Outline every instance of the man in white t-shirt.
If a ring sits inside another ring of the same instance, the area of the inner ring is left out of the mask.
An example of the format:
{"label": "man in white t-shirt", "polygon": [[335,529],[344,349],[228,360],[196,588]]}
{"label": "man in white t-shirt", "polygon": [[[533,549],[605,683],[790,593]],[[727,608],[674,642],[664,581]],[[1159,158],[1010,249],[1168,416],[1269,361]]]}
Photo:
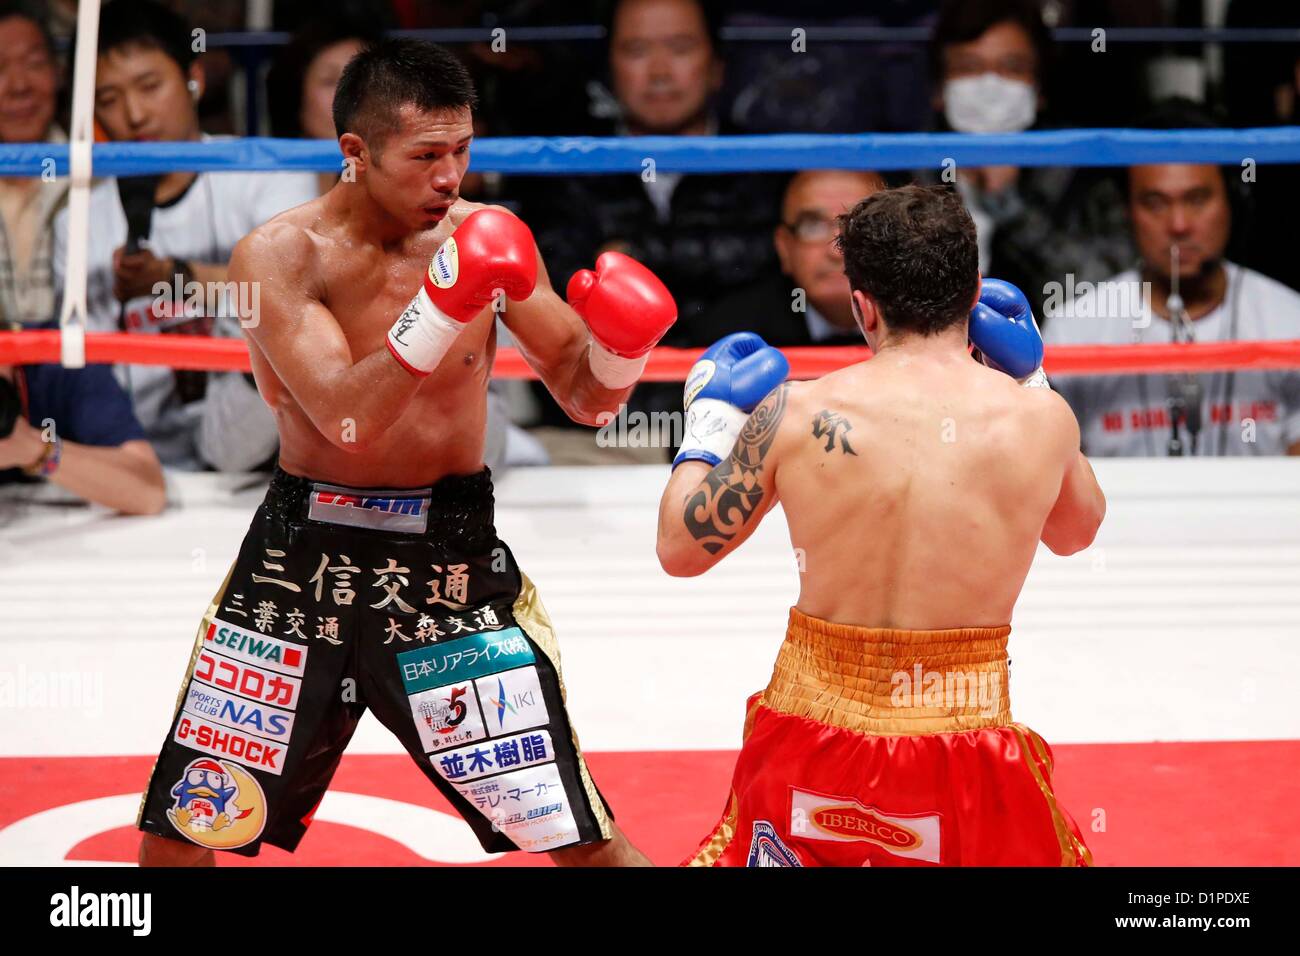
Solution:
{"label": "man in white t-shirt", "polygon": [[[258,290],[226,288],[227,261],[235,244],[257,226],[282,211],[316,197],[314,174],[261,172],[199,173],[173,172],[157,179],[147,237],[137,251],[127,251],[128,224],[117,180],[98,181],[90,195],[87,291],[88,327],[93,331],[123,331],[143,334],[240,335],[239,322],[255,320]],[[95,96],[95,118],[112,140],[141,142],[207,139],[199,130],[197,106],[205,82],[201,65],[194,61],[189,26],[177,15],[153,0],[114,0],[103,8],[100,27]],[[255,467],[276,451],[276,425],[250,379],[240,373],[208,373],[138,365],[118,368],[149,438],[164,465],[190,470],[210,465],[229,471]],[[61,287],[66,258],[67,212],[55,221],[55,288]]]}
{"label": "man in white t-shirt", "polygon": [[[1044,338],[1049,345],[1206,342],[1300,338],[1300,294],[1267,277],[1223,258],[1233,224],[1224,169],[1206,164],[1137,165],[1129,169],[1129,211],[1141,265],[1094,287],[1067,283],[1046,293]],[[1090,456],[1213,455],[1300,455],[1300,369],[1133,375],[1052,376],[1052,383],[1069,402],[1079,419],[1084,452]]]}

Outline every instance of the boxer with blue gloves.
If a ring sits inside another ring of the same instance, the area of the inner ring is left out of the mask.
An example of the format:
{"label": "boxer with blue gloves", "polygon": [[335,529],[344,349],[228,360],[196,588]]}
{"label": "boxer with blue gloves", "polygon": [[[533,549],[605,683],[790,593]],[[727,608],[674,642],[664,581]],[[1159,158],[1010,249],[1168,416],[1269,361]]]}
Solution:
{"label": "boxer with blue gloves", "polygon": [[683,443],[674,460],[674,468],[686,461],[701,461],[713,467],[730,453],[750,413],[773,389],[785,382],[789,369],[788,361],[779,350],[768,345],[756,333],[738,332],[724,337],[708,349],[694,365],[686,381],[684,393],[685,422]]}
{"label": "boxer with blue gloves", "polygon": [[988,366],[1009,375],[1026,387],[1050,387],[1042,367],[1044,347],[1042,338],[1026,295],[1016,286],[1006,281],[986,278],[982,282],[979,298],[970,315],[968,335],[978,351],[977,357]]}
{"label": "boxer with blue gloves", "polygon": [[785,359],[749,332],[728,336],[703,355],[686,383],[686,437],[661,501],[657,550],[663,569],[675,576],[699,575],[742,544],[779,499],[798,560],[799,592],[769,684],[747,704],[743,744],[721,819],[688,862],[705,866],[1087,865],[1092,858],[1079,830],[1052,793],[1050,748],[1031,728],[1012,720],[1007,685],[1009,619],[1040,541],[1061,555],[1089,546],[1104,514],[1105,501],[1079,446],[1079,428],[1065,400],[1043,385],[1042,342],[1026,299],[1013,285],[980,278],[974,224],[954,191],[906,186],[874,193],[841,218],[839,239],[856,317],[873,357],[813,381],[786,384]]}

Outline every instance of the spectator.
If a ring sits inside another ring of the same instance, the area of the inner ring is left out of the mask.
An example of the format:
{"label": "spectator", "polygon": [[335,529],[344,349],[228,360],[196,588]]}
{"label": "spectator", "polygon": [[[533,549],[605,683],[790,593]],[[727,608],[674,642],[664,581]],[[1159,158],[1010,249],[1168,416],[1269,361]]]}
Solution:
{"label": "spectator", "polygon": [[[559,288],[575,270],[589,267],[600,253],[613,248],[637,258],[661,278],[677,300],[679,319],[662,344],[672,346],[708,345],[696,324],[702,313],[722,297],[761,278],[777,266],[769,234],[778,215],[783,177],[769,174],[680,174],[647,166],[638,174],[536,179],[524,194],[525,217],[533,224],[553,279]],[[622,113],[614,132],[627,136],[702,136],[732,131],[716,118],[713,101],[723,79],[723,67],[710,7],[694,0],[618,0],[609,20],[609,65],[612,88]],[[677,410],[681,388],[671,385],[641,385],[633,394],[628,407],[648,413]],[[572,425],[549,397],[538,391],[543,423],[569,429]]]}
{"label": "spectator", "polygon": [[844,260],[835,242],[837,231],[836,217],[852,209],[862,199],[886,185],[878,174],[868,171],[815,170],[802,172],[791,178],[784,195],[781,220],[772,234],[781,269],[719,302],[698,321],[701,337],[711,341],[736,331],[754,331],[774,346],[839,345],[864,345],[864,339],[851,313],[849,284],[844,272]]}
{"label": "spectator", "polygon": [[613,99],[599,80],[607,60],[601,42],[525,42],[518,39],[521,29],[559,28],[596,23],[608,12],[606,0],[569,0],[561,5],[551,0],[514,0],[509,6],[478,0],[468,5],[424,4],[423,16],[402,17],[404,27],[491,28],[500,41],[472,42],[456,47],[473,77],[482,99],[475,119],[485,121],[497,136],[562,136],[600,134],[608,116],[599,116]]}
{"label": "spectator", "polygon": [[[1235,213],[1230,195],[1240,170],[1203,164],[1136,165],[1128,170],[1129,210],[1141,265],[1077,296],[1061,314],[1046,320],[1045,335],[1048,344],[1209,342],[1300,338],[1300,294],[1226,258]],[[1239,371],[1186,375],[1110,375],[1095,377],[1063,377],[1055,383],[1080,419],[1084,452],[1090,455],[1142,456],[1175,453],[1169,439],[1176,433],[1186,452],[1202,455],[1300,455],[1300,371]],[[1143,124],[1157,129],[1202,125],[1190,104],[1173,103]],[[1170,298],[1176,284],[1183,308]],[[1180,413],[1172,402],[1182,401],[1187,413]]]}
{"label": "spectator", "polygon": [[[371,23],[339,17],[327,17],[308,22],[278,54],[267,76],[267,97],[272,136],[289,138],[336,139],[332,110],[335,89],[346,63],[368,43],[380,37],[380,31]],[[319,191],[323,194],[338,180],[339,172],[318,174]]]}
{"label": "spectator", "polygon": [[[772,42],[739,42],[730,49],[724,96],[732,122],[751,133],[906,131],[924,129],[931,109],[926,88],[927,63],[925,47],[905,40],[864,43],[852,38],[840,39],[836,36],[862,27],[913,30],[927,26],[933,15],[934,0],[891,0],[887,3],[849,5],[835,0],[815,0],[794,5],[784,0],[740,0],[729,5],[727,24],[740,29],[757,27],[772,31]],[[804,31],[805,45],[794,49],[795,29]]]}
{"label": "spectator", "polygon": [[[245,79],[256,74],[255,68],[245,68],[251,62],[238,56],[239,48],[205,43],[196,58],[202,65],[204,80],[196,109],[203,129],[212,134],[236,135],[247,131],[251,118],[245,112]],[[244,0],[164,0],[167,6],[180,16],[195,30],[205,35],[241,32],[250,29],[249,14],[259,6]]]}
{"label": "spectator", "polygon": [[[1068,272],[1078,281],[1099,281],[1129,263],[1133,257],[1127,239],[1122,192],[1112,174],[1075,168],[1019,168],[1012,165],[956,169],[956,183],[977,225],[982,273],[998,275],[1021,286],[1036,304],[1042,304],[1048,282],[1062,282]],[[933,33],[932,46],[936,109],[942,113],[946,128],[968,133],[1010,133],[1033,128],[1046,107],[1052,45],[1036,0],[945,0]]]}
{"label": "spectator", "polygon": [[[52,273],[53,219],[66,200],[68,178],[20,177],[0,179],[0,321],[33,326],[49,322],[54,316],[55,294]],[[66,142],[66,135],[55,122],[58,73],[52,42],[39,8],[30,3],[7,0],[0,2],[0,143]]]}
{"label": "spectator", "polygon": [[[332,111],[335,88],[347,62],[366,45],[383,36],[372,20],[364,21],[340,15],[309,20],[280,51],[267,75],[267,96],[271,135],[286,138],[337,139]],[[500,202],[495,192],[500,176],[471,171],[461,184],[461,195],[479,202]],[[340,178],[338,172],[321,173],[316,177],[321,195]],[[474,117],[474,136],[486,135],[487,128],[482,115]]]}
{"label": "spectator", "polygon": [[131,408],[131,403],[106,365],[90,365],[80,369],[65,369],[55,363],[0,367],[0,484],[46,479],[87,500],[127,514],[157,514],[165,505],[165,487],[160,464]]}
{"label": "spectator", "polygon": [[[121,330],[134,334],[238,335],[238,321],[256,321],[259,290],[227,287],[226,266],[233,245],[269,217],[316,196],[315,177],[308,173],[173,173],[161,176],[145,196],[154,198],[147,238],[137,252],[127,248],[128,226],[117,180],[100,181],[91,191],[87,286],[88,327],[97,331]],[[154,0],[114,0],[103,7],[100,21],[95,97],[95,117],[110,139],[118,141],[202,140],[195,106],[203,89],[203,70],[194,60],[189,28],[181,18]],[[128,366],[118,369],[147,434],[164,465],[191,470],[207,465],[223,470],[246,470],[262,464],[276,449],[276,428],[249,375],[181,371],[159,366]],[[55,280],[60,286],[67,238],[67,213],[56,218]]]}
{"label": "spectator", "polygon": [[[651,169],[641,174],[541,180],[535,184],[536,203],[524,202],[553,275],[561,283],[606,249],[619,249],[638,259],[657,274],[673,293],[679,308],[679,320],[666,344],[703,344],[693,322],[710,303],[764,275],[775,263],[768,232],[777,216],[783,177],[758,174],[681,174]],[[620,0],[611,14],[609,60],[613,89],[623,115],[615,131],[621,135],[696,136],[727,132],[713,113],[713,98],[722,83],[723,67],[708,9],[693,0]]]}

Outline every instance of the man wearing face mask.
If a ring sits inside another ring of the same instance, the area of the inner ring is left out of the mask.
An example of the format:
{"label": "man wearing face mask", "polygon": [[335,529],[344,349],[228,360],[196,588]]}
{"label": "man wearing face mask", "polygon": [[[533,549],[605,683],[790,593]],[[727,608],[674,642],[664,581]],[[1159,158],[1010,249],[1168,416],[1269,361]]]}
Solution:
{"label": "man wearing face mask", "polygon": [[[1014,166],[958,167],[956,184],[977,226],[981,272],[1003,275],[1026,291],[1038,308],[1049,282],[1064,282],[1068,272],[1078,281],[1098,281],[1118,271],[1131,260],[1120,190],[1113,177],[1101,172],[1068,168],[1021,169]],[[930,41],[935,106],[947,128],[958,132],[980,134],[1021,132],[1036,126],[1047,104],[1045,88],[1052,51],[1050,35],[1035,0],[945,0]]]}

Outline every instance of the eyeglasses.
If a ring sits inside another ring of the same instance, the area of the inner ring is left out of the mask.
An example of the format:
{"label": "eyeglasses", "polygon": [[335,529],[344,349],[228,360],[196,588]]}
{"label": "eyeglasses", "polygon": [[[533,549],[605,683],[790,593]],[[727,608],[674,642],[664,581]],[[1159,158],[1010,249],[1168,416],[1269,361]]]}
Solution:
{"label": "eyeglasses", "polygon": [[837,235],[836,220],[816,216],[806,215],[798,218],[792,223],[783,222],[782,225],[793,234],[798,241],[810,243],[830,241]]}

